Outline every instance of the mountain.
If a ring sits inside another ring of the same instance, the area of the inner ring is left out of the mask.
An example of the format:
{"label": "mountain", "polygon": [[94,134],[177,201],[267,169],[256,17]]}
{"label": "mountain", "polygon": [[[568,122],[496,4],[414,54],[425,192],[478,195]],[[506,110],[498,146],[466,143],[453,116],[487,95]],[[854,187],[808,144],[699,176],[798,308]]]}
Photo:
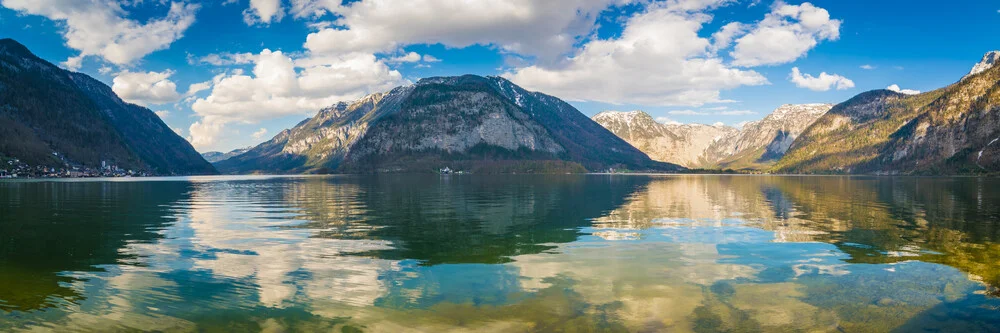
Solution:
{"label": "mountain", "polygon": [[11,39],[0,39],[0,160],[17,160],[30,166],[61,168],[73,167],[100,168],[102,163],[136,171],[160,175],[211,174],[217,171],[198,154],[188,142],[179,136],[148,109],[122,101],[108,86],[84,74],[66,71],[34,55],[23,45]]}
{"label": "mountain", "polygon": [[986,70],[991,68],[995,65],[997,61],[1000,61],[1000,51],[992,51],[985,54],[981,61],[974,66],[968,75],[962,78],[965,79],[969,77],[980,73]]}
{"label": "mountain", "polygon": [[833,104],[787,104],[779,107],[763,119],[745,124],[737,134],[718,141],[713,147],[715,156],[724,156],[718,163],[718,168],[729,169],[762,169],[782,158],[796,138],[809,126],[832,108]]}
{"label": "mountain", "polygon": [[525,90],[502,78],[467,75],[455,77],[438,77],[423,79],[414,84],[367,96],[351,103],[342,103],[320,110],[316,116],[280,133],[270,140],[239,156],[215,164],[225,173],[431,172],[444,167],[481,173],[504,172],[572,172],[604,170],[608,168],[639,170],[674,171],[682,168],[672,164],[657,162],[591,120],[570,105],[554,97]]}
{"label": "mountain", "polygon": [[205,160],[211,163],[215,163],[221,161],[240,155],[248,151],[254,147],[249,147],[247,148],[241,148],[230,151],[225,153],[216,151],[213,151],[200,154]]}
{"label": "mountain", "polygon": [[739,132],[738,129],[720,124],[713,125],[691,124],[665,124],[655,121],[653,117],[641,111],[620,112],[612,111],[606,111],[597,114],[592,119],[615,134],[647,154],[654,160],[678,164],[690,168],[710,168],[716,165],[720,158],[712,155],[710,149],[716,142],[732,136]]}
{"label": "mountain", "polygon": [[829,104],[802,104],[800,105],[783,105],[762,120],[747,123],[740,129],[720,124],[712,125],[690,124],[662,124],[657,122],[649,115],[641,111],[622,112],[606,111],[593,116],[595,121],[649,155],[654,160],[679,164],[689,168],[754,169],[764,168],[781,157],[798,135],[823,114],[833,106]]}
{"label": "mountain", "polygon": [[994,66],[999,53],[991,52],[965,77],[958,82],[947,87],[917,95],[908,95],[886,90],[865,92],[835,107],[806,130],[775,168],[776,172],[817,173],[937,174],[994,173],[1000,171],[1000,145],[996,144],[1000,137],[1000,67]]}

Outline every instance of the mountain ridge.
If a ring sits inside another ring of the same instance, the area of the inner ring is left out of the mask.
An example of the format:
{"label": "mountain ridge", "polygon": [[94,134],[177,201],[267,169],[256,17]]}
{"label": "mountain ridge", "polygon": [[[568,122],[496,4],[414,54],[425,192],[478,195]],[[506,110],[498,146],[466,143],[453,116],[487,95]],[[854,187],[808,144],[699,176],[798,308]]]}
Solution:
{"label": "mountain ridge", "polygon": [[374,93],[349,103],[343,102],[321,110],[313,117],[261,144],[242,155],[215,164],[227,173],[339,172],[352,173],[387,172],[427,172],[448,166],[482,172],[528,172],[597,171],[613,168],[671,171],[681,170],[675,165],[652,161],[646,155],[592,121],[570,105],[552,96],[524,90],[503,78],[465,75],[450,77],[433,77],[422,79],[411,85],[397,87],[387,92]]}
{"label": "mountain ridge", "polygon": [[[986,61],[975,65],[973,73],[946,87],[916,95],[906,95],[884,90],[868,91],[838,105],[804,132],[801,140],[795,142],[787,155],[774,167],[773,172],[800,173],[928,174],[975,174],[1000,172],[1000,150],[996,144],[1000,134],[1000,68],[992,64],[981,66]],[[997,53],[989,52],[983,59],[993,59]]]}
{"label": "mountain ridge", "polygon": [[121,169],[158,175],[215,174],[216,170],[195,151],[193,147],[165,124],[149,109],[122,101],[108,86],[84,74],[64,70],[36,56],[24,45],[12,39],[0,39],[0,157],[35,167],[71,169],[76,168],[101,169],[108,165]]}

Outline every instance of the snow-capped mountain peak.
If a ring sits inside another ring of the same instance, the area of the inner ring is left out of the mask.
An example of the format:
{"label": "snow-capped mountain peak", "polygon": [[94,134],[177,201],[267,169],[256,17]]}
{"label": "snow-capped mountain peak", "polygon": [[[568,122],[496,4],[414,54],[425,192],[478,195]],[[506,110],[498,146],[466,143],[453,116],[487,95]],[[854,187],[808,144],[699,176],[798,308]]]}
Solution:
{"label": "snow-capped mountain peak", "polygon": [[970,72],[966,77],[966,78],[980,73],[984,71],[993,67],[1000,59],[1000,51],[991,51],[986,53],[980,62],[975,65]]}

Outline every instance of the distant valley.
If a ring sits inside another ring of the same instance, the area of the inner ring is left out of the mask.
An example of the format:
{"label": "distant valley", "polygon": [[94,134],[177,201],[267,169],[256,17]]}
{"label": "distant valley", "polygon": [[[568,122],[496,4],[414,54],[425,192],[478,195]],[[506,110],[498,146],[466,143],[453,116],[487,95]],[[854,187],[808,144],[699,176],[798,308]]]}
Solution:
{"label": "distant valley", "polygon": [[201,155],[207,162],[214,163],[232,158],[243,154],[253,148],[252,146],[247,148],[241,148],[232,150],[228,152],[221,152],[213,151],[202,153]]}
{"label": "distant valley", "polygon": [[739,128],[718,124],[713,125],[691,124],[664,124],[656,122],[653,117],[641,111],[621,112],[603,112],[594,116],[594,120],[646,153],[654,160],[679,164],[688,168],[703,169],[765,169],[782,157],[797,137],[818,118],[834,106],[830,104],[805,104],[803,105],[783,105],[761,120],[748,123]]}

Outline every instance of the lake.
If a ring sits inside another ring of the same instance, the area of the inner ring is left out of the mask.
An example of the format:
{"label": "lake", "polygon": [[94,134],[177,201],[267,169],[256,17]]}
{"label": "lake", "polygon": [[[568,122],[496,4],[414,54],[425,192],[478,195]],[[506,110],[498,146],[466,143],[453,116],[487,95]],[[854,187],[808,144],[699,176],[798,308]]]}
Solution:
{"label": "lake", "polygon": [[393,176],[218,177],[0,182],[0,331],[81,331],[446,332],[602,331],[607,332],[825,331],[834,332],[928,331],[997,332],[1000,324],[1000,179],[863,177],[570,175],[560,176],[399,175]]}

